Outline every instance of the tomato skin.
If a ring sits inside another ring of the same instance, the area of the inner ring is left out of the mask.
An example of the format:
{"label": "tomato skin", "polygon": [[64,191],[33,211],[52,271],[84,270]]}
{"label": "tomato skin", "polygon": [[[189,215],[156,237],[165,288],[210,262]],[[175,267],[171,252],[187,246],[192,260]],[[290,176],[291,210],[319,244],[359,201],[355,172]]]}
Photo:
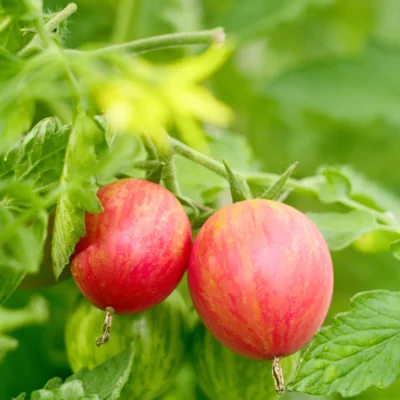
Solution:
{"label": "tomato skin", "polygon": [[[274,388],[274,384],[272,376],[272,363],[268,361],[253,360],[242,356],[230,350],[215,339],[213,335],[208,331],[204,325],[200,322],[196,326],[191,335],[192,351],[192,365],[194,369],[197,383],[210,399],[217,400],[270,400],[279,398]],[[290,381],[299,360],[301,354],[297,353],[280,361],[282,366],[285,382]]]}
{"label": "tomato skin", "polygon": [[93,306],[83,297],[66,323],[66,346],[68,358],[73,371],[76,372],[84,367],[92,368],[131,346],[133,347],[135,355],[130,376],[122,392],[121,400],[150,400],[167,391],[184,362],[188,330],[185,318],[186,308],[180,295],[175,290],[165,301],[145,312],[136,314],[114,316],[110,342],[100,348],[95,345],[95,339],[99,336],[104,317],[104,312]]}
{"label": "tomato skin", "polygon": [[261,360],[271,360],[275,357],[287,356],[296,352],[309,342],[322,324],[329,308],[333,289],[333,271],[331,258],[327,245],[318,229],[310,219],[292,207],[278,202],[258,199],[235,203],[218,211],[204,224],[197,236],[192,249],[188,272],[188,282],[193,303],[201,319],[216,338],[232,350],[246,357]]}
{"label": "tomato skin", "polygon": [[187,268],[191,245],[191,228],[189,219],[180,203],[169,191],[157,184],[142,179],[122,179],[100,189],[98,195],[105,211],[98,214],[86,214],[86,235],[77,244],[75,253],[71,259],[71,271],[77,285],[86,298],[99,308],[113,307],[116,313],[127,314],[143,311],[161,302],[176,288]]}

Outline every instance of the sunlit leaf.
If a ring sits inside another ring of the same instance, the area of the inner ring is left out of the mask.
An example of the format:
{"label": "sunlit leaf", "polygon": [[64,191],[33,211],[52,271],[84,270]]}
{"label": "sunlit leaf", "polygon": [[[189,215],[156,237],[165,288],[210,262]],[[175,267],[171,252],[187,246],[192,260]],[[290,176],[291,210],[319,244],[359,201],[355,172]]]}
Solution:
{"label": "sunlit leaf", "polygon": [[400,374],[400,319],[397,312],[400,307],[400,292],[378,291],[357,294],[352,300],[352,307],[350,311],[336,316],[334,324],[324,328],[316,335],[301,360],[294,378],[289,384],[288,388],[292,391],[298,391],[318,395],[323,395],[337,392],[346,397],[354,396],[372,386],[384,388],[391,384]]}

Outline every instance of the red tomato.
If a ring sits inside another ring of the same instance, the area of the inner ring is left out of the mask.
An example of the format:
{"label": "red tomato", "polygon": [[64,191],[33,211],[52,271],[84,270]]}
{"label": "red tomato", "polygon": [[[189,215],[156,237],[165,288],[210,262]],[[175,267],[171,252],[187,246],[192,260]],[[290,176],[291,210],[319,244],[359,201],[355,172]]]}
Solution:
{"label": "red tomato", "polygon": [[81,239],[76,247],[76,251],[71,260],[71,268],[72,274],[81,292],[98,308],[113,307],[116,313],[127,314],[143,311],[152,307],[164,300],[176,287],[186,270],[191,246],[191,229],[189,220],[182,206],[170,192],[161,186],[142,179],[123,179],[99,189],[98,196],[105,210],[98,214],[86,214],[86,236]]}
{"label": "red tomato", "polygon": [[248,200],[225,207],[214,214],[201,228],[192,249],[188,273],[188,281],[192,299],[201,319],[216,338],[232,350],[249,358],[270,360],[274,358],[293,354],[310,341],[323,322],[330,304],[333,288],[333,271],[330,253],[321,233],[310,219],[292,207],[278,202],[265,200]]}

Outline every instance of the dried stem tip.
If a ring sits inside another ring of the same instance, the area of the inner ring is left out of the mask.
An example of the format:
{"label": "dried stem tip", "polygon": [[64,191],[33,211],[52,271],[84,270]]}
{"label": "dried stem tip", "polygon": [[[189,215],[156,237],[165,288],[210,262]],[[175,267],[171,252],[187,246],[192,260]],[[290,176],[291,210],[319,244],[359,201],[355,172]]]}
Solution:
{"label": "dried stem tip", "polygon": [[101,337],[97,338],[95,342],[98,347],[102,346],[103,344],[107,343],[110,338],[111,331],[112,325],[112,321],[113,315],[115,311],[113,307],[106,307],[105,312],[105,316],[103,326],[103,333]]}
{"label": "dried stem tip", "polygon": [[275,357],[273,361],[272,368],[272,374],[274,382],[274,387],[277,393],[280,394],[284,393],[285,390],[283,373],[282,368],[280,363],[280,359],[279,357]]}

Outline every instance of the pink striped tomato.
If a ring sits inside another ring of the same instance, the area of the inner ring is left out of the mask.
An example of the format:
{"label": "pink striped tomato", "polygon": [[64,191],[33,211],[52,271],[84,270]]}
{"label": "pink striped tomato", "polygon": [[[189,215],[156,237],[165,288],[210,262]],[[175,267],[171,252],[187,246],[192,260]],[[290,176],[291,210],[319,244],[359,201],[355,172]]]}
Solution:
{"label": "pink striped tomato", "polygon": [[333,288],[333,271],[330,253],[321,233],[310,219],[292,207],[278,202],[258,199],[235,203],[218,211],[203,225],[194,242],[189,263],[188,278],[190,293],[199,316],[215,337],[233,351],[250,358],[267,360],[295,353],[310,341],[323,322],[330,304]]}
{"label": "pink striped tomato", "polygon": [[71,260],[71,270],[78,287],[87,299],[100,309],[112,306],[116,313],[127,314],[143,311],[163,301],[176,287],[186,270],[191,246],[191,229],[189,220],[182,206],[172,194],[160,185],[142,179],[122,179],[99,189],[98,196],[105,210],[98,214],[86,214],[86,234],[77,244],[75,253]]}

